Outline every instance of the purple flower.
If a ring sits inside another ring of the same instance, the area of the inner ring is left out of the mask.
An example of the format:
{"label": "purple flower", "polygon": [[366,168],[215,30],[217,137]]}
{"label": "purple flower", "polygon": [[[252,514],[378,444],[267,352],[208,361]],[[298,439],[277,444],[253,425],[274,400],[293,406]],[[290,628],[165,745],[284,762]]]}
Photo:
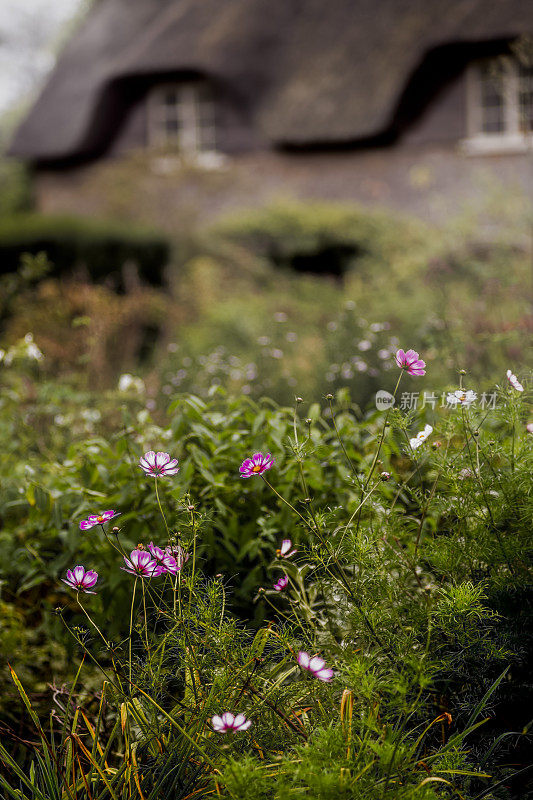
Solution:
{"label": "purple flower", "polygon": [[325,663],[323,659],[317,656],[312,657],[304,651],[299,651],[297,658],[298,663],[301,668],[310,672],[315,677],[322,681],[329,682],[333,677],[333,670],[329,668],[325,668]]}
{"label": "purple flower", "polygon": [[173,475],[179,471],[177,459],[171,459],[169,453],[161,452],[147,451],[140,460],[139,465],[144,471],[148,475],[155,477]]}
{"label": "purple flower", "polygon": [[402,349],[399,349],[396,354],[396,362],[399,368],[406,370],[410,375],[417,376],[423,376],[425,373],[425,362],[419,358],[419,354],[415,351],[411,349],[406,352]]}
{"label": "purple flower", "polygon": [[213,730],[220,733],[234,732],[247,730],[251,726],[251,721],[246,719],[245,714],[238,714],[235,716],[229,712],[225,712],[220,716],[214,716],[211,721]]}
{"label": "purple flower", "polygon": [[262,453],[255,453],[250,460],[250,457],[244,460],[240,468],[241,478],[248,478],[256,475],[260,475],[272,467],[274,461],[270,454],[263,455]]}
{"label": "purple flower", "polygon": [[130,559],[124,556],[126,567],[121,567],[123,570],[140,577],[147,578],[156,577],[162,574],[164,570],[163,566],[158,565],[156,561],[152,559],[151,554],[144,550],[136,549],[130,552]]}
{"label": "purple flower", "polygon": [[162,568],[162,572],[167,572],[173,574],[177,574],[182,568],[184,561],[182,558],[180,561],[172,555],[168,547],[164,550],[150,542],[148,549],[154,561]]}
{"label": "purple flower", "polygon": [[179,545],[169,545],[165,548],[165,552],[168,556],[172,556],[176,561],[179,571],[183,566],[189,559],[189,554]]}
{"label": "purple flower", "polygon": [[287,587],[288,583],[288,577],[285,573],[274,585],[273,588],[278,592],[282,591]]}
{"label": "purple flower", "polygon": [[275,551],[278,557],[287,559],[293,556],[297,551],[296,549],[292,548],[292,543],[290,539],[284,539],[281,544],[280,548]]}
{"label": "purple flower", "polygon": [[96,594],[96,593],[89,590],[96,584],[98,578],[98,573],[92,570],[85,571],[84,567],[80,565],[76,565],[73,570],[67,570],[67,579],[60,579],[71,588],[85,593]]}
{"label": "purple flower", "polygon": [[101,525],[120,515],[120,512],[116,512],[113,510],[107,510],[98,515],[90,515],[86,520],[82,520],[79,525],[80,529],[84,531],[90,529],[96,525]]}

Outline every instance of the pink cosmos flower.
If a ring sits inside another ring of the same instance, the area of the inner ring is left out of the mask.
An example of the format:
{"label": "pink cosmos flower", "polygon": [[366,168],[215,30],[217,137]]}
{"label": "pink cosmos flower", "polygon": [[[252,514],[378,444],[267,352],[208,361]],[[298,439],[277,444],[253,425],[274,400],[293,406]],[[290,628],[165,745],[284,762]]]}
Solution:
{"label": "pink cosmos flower", "polygon": [[287,587],[288,583],[288,577],[285,573],[274,585],[273,588],[278,592],[282,591]]}
{"label": "pink cosmos flower", "polygon": [[509,381],[515,390],[522,392],[524,391],[524,387],[518,380],[516,376],[512,373],[510,369],[508,369],[506,374]]}
{"label": "pink cosmos flower", "polygon": [[76,565],[73,570],[67,570],[67,575],[66,579],[60,579],[66,584],[77,591],[81,591],[85,593],[96,594],[96,593],[90,590],[96,583],[98,579],[98,573],[91,570],[85,571],[84,567],[80,565]]}
{"label": "pink cosmos flower", "polygon": [[182,568],[184,561],[182,558],[180,562],[169,552],[168,553],[169,547],[164,550],[150,542],[148,549],[154,561],[161,567],[163,572],[167,572],[173,574],[177,574]]}
{"label": "pink cosmos flower", "polygon": [[255,453],[250,460],[250,457],[244,460],[240,468],[241,478],[248,478],[256,475],[260,475],[272,467],[274,460],[269,453],[265,455],[261,453]]}
{"label": "pink cosmos flower", "polygon": [[102,512],[98,515],[90,515],[86,520],[82,520],[79,525],[80,529],[84,531],[90,529],[96,525],[102,525],[114,518],[120,515],[120,512],[116,512],[113,510],[109,510]]}
{"label": "pink cosmos flower", "polygon": [[225,712],[220,716],[214,716],[211,721],[213,730],[220,733],[234,732],[247,730],[251,726],[251,721],[246,719],[245,714],[238,714],[235,716],[229,712]]}
{"label": "pink cosmos flower", "polygon": [[322,681],[329,682],[333,677],[333,670],[329,668],[325,668],[325,663],[323,659],[317,656],[312,657],[304,651],[299,651],[297,658],[298,663],[301,668],[310,672],[315,677]]}
{"label": "pink cosmos flower", "polygon": [[401,369],[405,369],[410,375],[417,376],[421,376],[425,375],[425,362],[419,358],[419,354],[415,351],[411,349],[406,352],[402,349],[399,349],[396,354],[396,363]]}
{"label": "pink cosmos flower", "polygon": [[178,463],[178,459],[171,459],[169,453],[149,451],[144,454],[139,461],[139,465],[147,475],[155,477],[173,475],[179,471]]}
{"label": "pink cosmos flower", "polygon": [[293,556],[297,551],[296,549],[292,548],[292,543],[290,539],[284,539],[281,544],[280,548],[275,551],[278,557],[287,559]]}
{"label": "pink cosmos flower", "polygon": [[136,549],[130,552],[130,559],[124,556],[126,567],[120,567],[125,571],[137,576],[145,578],[157,577],[165,571],[163,567],[153,560],[150,553],[144,550]]}

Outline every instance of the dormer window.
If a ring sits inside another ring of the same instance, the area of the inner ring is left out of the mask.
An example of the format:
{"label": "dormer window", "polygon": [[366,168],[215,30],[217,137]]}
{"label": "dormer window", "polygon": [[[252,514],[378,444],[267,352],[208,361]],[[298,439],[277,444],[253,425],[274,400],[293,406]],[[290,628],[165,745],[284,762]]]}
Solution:
{"label": "dormer window", "polygon": [[467,152],[473,153],[522,152],[533,144],[533,67],[521,63],[511,56],[503,56],[496,58],[484,59],[474,63],[469,69],[467,86],[468,137],[464,144]]}
{"label": "dormer window", "polygon": [[207,83],[200,81],[163,84],[153,89],[149,99],[149,144],[154,147],[176,151],[184,155],[193,155],[216,151],[215,108],[211,88]]}

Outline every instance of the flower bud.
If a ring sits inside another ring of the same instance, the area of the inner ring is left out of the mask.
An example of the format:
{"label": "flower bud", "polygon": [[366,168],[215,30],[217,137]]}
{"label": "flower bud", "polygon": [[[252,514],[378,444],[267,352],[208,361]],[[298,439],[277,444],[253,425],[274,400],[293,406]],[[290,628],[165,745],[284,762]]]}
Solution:
{"label": "flower bud", "polygon": [[391,474],[388,472],[385,471],[380,474],[380,479],[383,481],[387,481],[391,479]]}
{"label": "flower bud", "polygon": [[303,403],[303,398],[302,398],[298,396],[295,398],[295,402],[298,404]]}
{"label": "flower bud", "polygon": [[325,397],[325,399],[329,401],[333,400],[333,395],[330,393],[328,393]]}

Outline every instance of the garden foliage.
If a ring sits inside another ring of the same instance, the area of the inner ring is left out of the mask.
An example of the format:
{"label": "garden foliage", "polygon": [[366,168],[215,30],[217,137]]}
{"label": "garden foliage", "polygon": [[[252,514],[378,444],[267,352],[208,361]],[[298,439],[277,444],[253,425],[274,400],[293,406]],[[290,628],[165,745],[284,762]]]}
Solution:
{"label": "garden foliage", "polygon": [[[268,399],[232,398],[216,387],[209,396],[175,395],[165,418],[154,419],[137,393],[104,394],[98,399],[37,380],[41,352],[31,338],[3,356],[8,386],[0,407],[0,434],[5,452],[2,464],[3,643],[12,671],[2,668],[5,731],[0,748],[2,792],[8,798],[146,798],[230,797],[248,800],[263,798],[501,798],[526,797],[531,787],[529,726],[533,693],[530,672],[532,643],[531,602],[532,434],[526,429],[528,386],[523,392],[501,374],[494,408],[481,408],[479,388],[468,375],[459,376],[447,407],[361,412],[343,391],[315,403],[298,398],[292,407],[280,407]],[[396,392],[424,389],[431,370],[408,353],[395,359]],[[42,689],[53,682],[51,715],[43,712]],[[98,573],[98,579],[71,571],[76,564]],[[121,516],[92,520],[108,508]]]}

